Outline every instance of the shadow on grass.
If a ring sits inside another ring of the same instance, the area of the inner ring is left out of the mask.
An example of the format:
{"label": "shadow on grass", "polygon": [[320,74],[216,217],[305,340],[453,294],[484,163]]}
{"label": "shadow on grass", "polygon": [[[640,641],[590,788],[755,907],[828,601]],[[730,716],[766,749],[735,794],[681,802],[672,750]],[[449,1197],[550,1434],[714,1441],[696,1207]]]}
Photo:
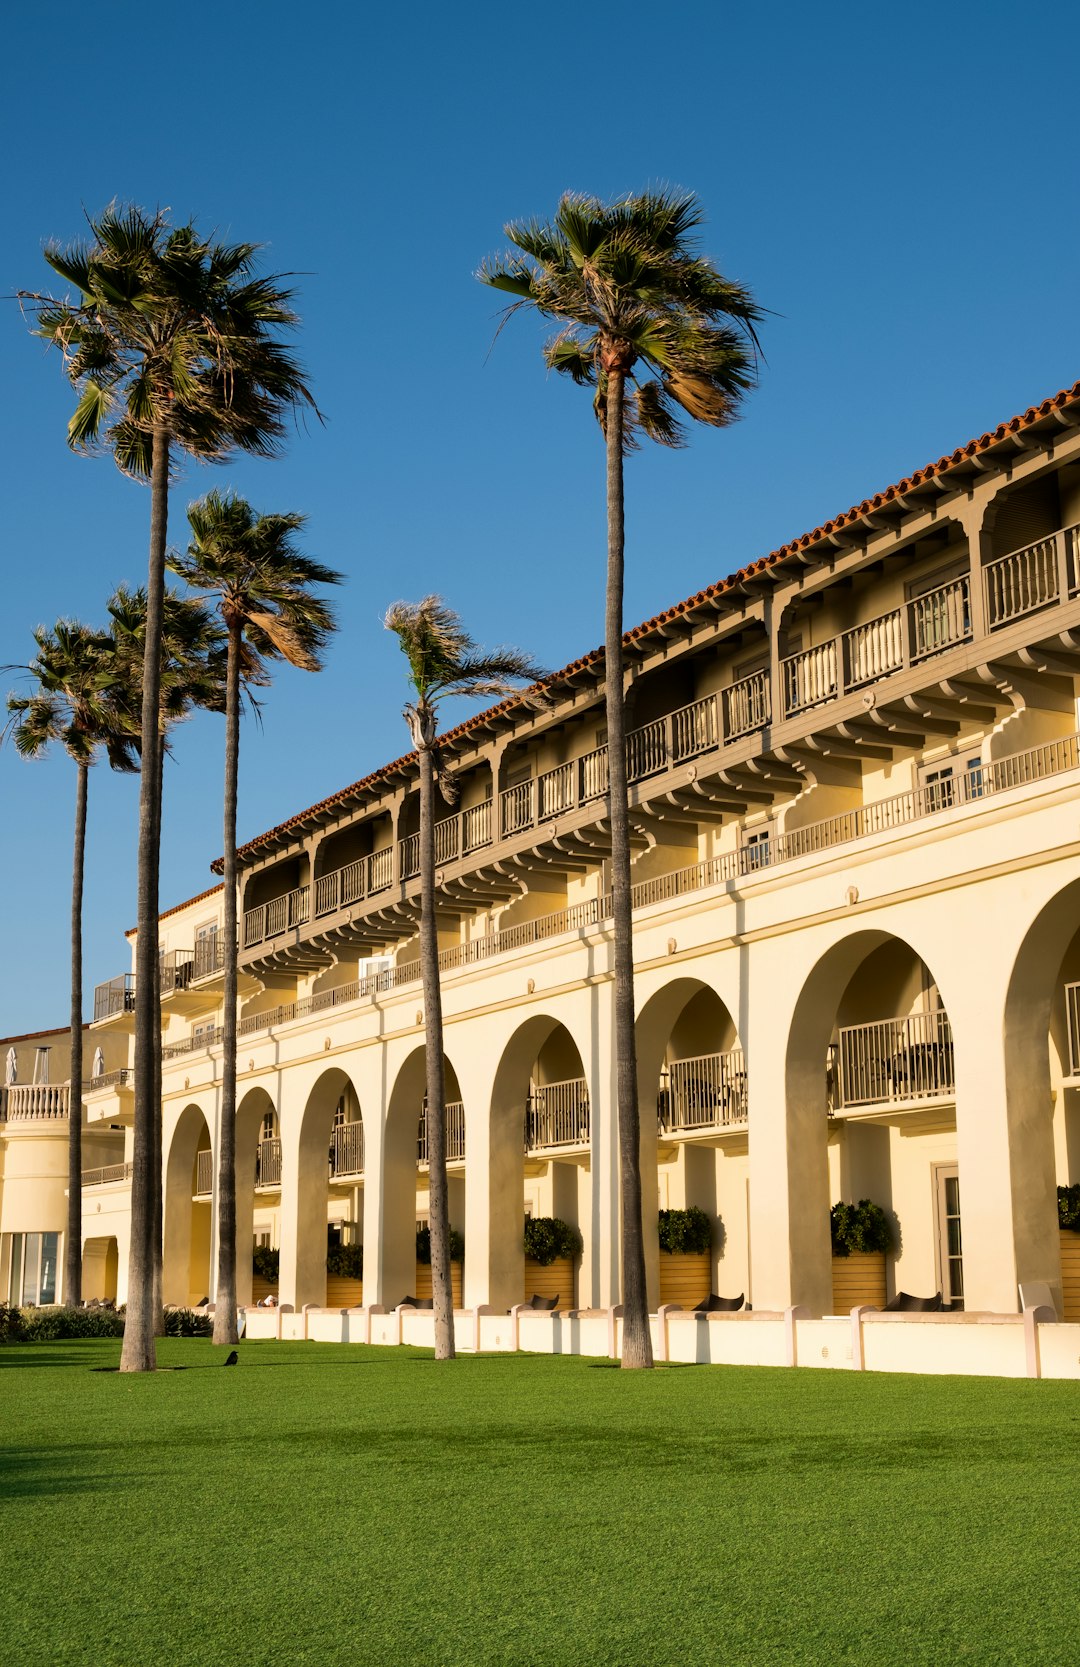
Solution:
{"label": "shadow on grass", "polygon": [[114,1491],[127,1486],[128,1482],[114,1473],[92,1472],[78,1472],[72,1468],[70,1455],[50,1452],[35,1448],[9,1448],[0,1453],[0,1499],[12,1499],[35,1497],[53,1497],[63,1494]]}

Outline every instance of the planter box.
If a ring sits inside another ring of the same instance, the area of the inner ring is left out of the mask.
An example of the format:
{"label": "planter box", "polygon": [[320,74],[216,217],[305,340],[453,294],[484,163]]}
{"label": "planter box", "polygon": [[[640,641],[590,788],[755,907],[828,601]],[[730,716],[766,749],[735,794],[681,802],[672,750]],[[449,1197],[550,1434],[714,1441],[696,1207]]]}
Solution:
{"label": "planter box", "polygon": [[1065,1321],[1080,1322],[1080,1234],[1069,1230],[1061,1230],[1060,1235],[1063,1298],[1063,1317]]}
{"label": "planter box", "polygon": [[883,1308],[887,1299],[885,1252],[854,1253],[847,1257],[832,1257],[833,1313],[837,1315],[847,1314],[851,1308],[860,1305],[872,1305]]}
{"label": "planter box", "polygon": [[676,1303],[687,1309],[692,1308],[710,1295],[712,1288],[713,1257],[711,1252],[675,1254],[660,1250],[659,1255],[659,1304]]}
{"label": "planter box", "polygon": [[327,1273],[325,1306],[329,1308],[349,1308],[361,1306],[363,1301],[363,1280],[353,1277]]}
{"label": "planter box", "polygon": [[[418,1262],[416,1266],[416,1285],[413,1294],[419,1299],[429,1299],[432,1295],[432,1287],[431,1268],[429,1264],[422,1264]],[[451,1263],[452,1296],[454,1309],[463,1308],[462,1288],[463,1276],[463,1264],[457,1260]]]}
{"label": "planter box", "polygon": [[574,1262],[572,1258],[558,1258],[549,1265],[542,1265],[533,1258],[526,1256],[524,1272],[524,1297],[526,1301],[534,1295],[549,1299],[557,1295],[559,1310],[569,1310],[576,1307]]}

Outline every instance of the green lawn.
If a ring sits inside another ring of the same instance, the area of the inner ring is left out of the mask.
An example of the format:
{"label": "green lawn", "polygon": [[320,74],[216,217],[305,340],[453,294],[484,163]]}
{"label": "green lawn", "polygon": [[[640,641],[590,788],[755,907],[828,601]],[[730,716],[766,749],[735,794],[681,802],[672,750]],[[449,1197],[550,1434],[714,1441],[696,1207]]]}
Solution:
{"label": "green lawn", "polygon": [[93,1369],[116,1363],[118,1343],[57,1343],[1,1348],[3,1573],[0,1589],[0,1661],[56,1667],[336,1664],[649,1667],[758,1664],[1077,1664],[1080,1471],[1080,1385],[753,1369],[676,1368],[626,1375],[602,1361],[491,1355],[437,1367],[426,1352],[313,1344],[242,1343],[239,1368],[227,1371],[209,1342],[175,1341],[159,1346],[162,1364],[184,1368],[141,1379]]}

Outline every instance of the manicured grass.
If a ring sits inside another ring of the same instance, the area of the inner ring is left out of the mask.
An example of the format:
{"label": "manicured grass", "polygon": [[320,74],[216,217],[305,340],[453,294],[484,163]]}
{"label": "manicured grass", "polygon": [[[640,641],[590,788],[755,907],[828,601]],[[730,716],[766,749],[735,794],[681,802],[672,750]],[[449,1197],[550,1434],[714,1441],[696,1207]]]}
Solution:
{"label": "manicured grass", "polygon": [[626,1375],[598,1360],[488,1356],[437,1367],[425,1352],[307,1344],[242,1343],[237,1370],[206,1342],[163,1343],[161,1363],[185,1368],[142,1379],[94,1370],[118,1360],[117,1343],[44,1344],[0,1349],[4,1573],[0,1589],[0,1659],[28,1667],[364,1665],[517,1667],[747,1667],[800,1664],[1076,1664],[1075,1604],[1080,1572],[1080,1385],[708,1368]]}

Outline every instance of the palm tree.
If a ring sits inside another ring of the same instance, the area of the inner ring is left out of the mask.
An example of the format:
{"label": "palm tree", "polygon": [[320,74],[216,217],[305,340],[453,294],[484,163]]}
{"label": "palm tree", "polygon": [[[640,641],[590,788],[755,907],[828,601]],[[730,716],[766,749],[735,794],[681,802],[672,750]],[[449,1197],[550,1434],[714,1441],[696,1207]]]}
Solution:
{"label": "palm tree", "polygon": [[486,654],[479,650],[456,614],[435,594],[415,603],[397,602],[386,612],[385,626],[396,634],[409,666],[408,678],[414,697],[403,710],[419,758],[420,774],[420,817],[419,840],[421,895],[420,946],[425,1033],[427,1143],[429,1166],[431,1260],[436,1359],[454,1358],[454,1341],[446,1154],[443,1031],[435,897],[434,790],[437,778],[448,803],[456,802],[456,792],[441,763],[436,742],[438,707],[443,699],[454,696],[481,697],[505,695],[524,682],[533,682],[547,675],[524,654],[505,645]]}
{"label": "palm tree", "polygon": [[114,205],[89,223],[90,239],[66,247],[50,242],[43,253],[51,268],[80,292],[77,303],[34,292],[19,292],[23,304],[34,316],[36,333],[61,350],[67,375],[80,396],[68,426],[69,445],[80,451],[109,450],[122,471],[150,483],[151,499],[146,638],[142,692],[136,976],[135,1113],[129,1289],[121,1371],[141,1371],[155,1368],[153,1297],[153,1106],[158,902],[156,868],[159,843],[158,750],[160,656],[170,467],[177,453],[218,462],[236,450],[273,456],[284,434],[287,410],[315,406],[300,367],[276,335],[297,322],[290,289],[255,271],[258,244],[219,244],[200,235],[192,223],[171,227],[164,213]]}
{"label": "palm tree", "polygon": [[[162,648],[160,663],[157,811],[160,826],[164,760],[170,749],[168,737],[173,726],[187,717],[194,708],[223,712],[225,687],[224,634],[199,602],[166,589],[163,597]],[[147,609],[145,590],[120,586],[108,603],[111,635],[119,658],[130,668],[124,686],[132,691],[136,702],[131,715],[132,729],[138,734]],[[163,1262],[162,1138],[160,1001],[155,1007],[153,1169],[153,1304],[155,1334],[164,1335]]]}
{"label": "palm tree", "polygon": [[235,1124],[236,1103],[237,933],[236,823],[240,728],[241,688],[268,684],[267,662],[282,660],[307,672],[321,669],[320,653],[336,624],[329,604],[311,592],[312,585],[340,583],[342,575],[299,553],[293,537],[305,525],[305,517],[296,513],[259,515],[239,496],[212,492],[188,508],[191,539],[186,556],[171,553],[168,565],[194,589],[215,598],[227,634],[224,808],[224,966],[222,1087],[218,1174],[218,1268],[213,1340],[220,1344],[237,1342]]}
{"label": "palm tree", "polygon": [[515,222],[503,228],[515,249],[480,266],[480,280],[517,298],[507,313],[529,306],[562,326],[543,351],[547,366],[594,390],[594,408],[606,442],[608,523],[605,664],[614,955],[616,1057],[622,1216],[623,1367],[652,1365],[643,1241],[634,1013],[629,828],[626,780],[623,653],[624,455],[643,436],[670,447],[683,444],[682,415],[721,428],[735,419],[743,394],[755,384],[758,323],[764,315],[746,288],[724,277],[695,249],[691,235],[704,219],[695,196],[657,190],[607,204],[575,193],[562,197],[553,223]]}
{"label": "palm tree", "polygon": [[77,768],[71,917],[71,965],[68,1199],[64,1288],[66,1305],[76,1307],[81,1301],[82,1230],[81,1185],[83,1049],[82,916],[89,770],[103,748],[114,768],[133,772],[136,767],[124,699],[125,669],[115,654],[111,638],[76,621],[60,620],[52,629],[38,628],[33,634],[38,653],[25,669],[37,685],[31,696],[8,696],[9,725],[17,751],[26,758],[42,757],[52,742],[60,742]]}

